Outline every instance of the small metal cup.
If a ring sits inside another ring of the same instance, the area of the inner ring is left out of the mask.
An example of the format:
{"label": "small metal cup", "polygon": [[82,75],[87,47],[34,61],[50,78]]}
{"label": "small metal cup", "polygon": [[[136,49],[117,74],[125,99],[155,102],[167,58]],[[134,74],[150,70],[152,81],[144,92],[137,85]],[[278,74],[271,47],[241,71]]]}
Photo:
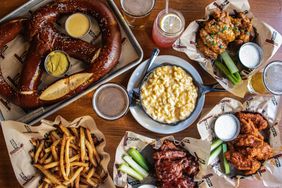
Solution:
{"label": "small metal cup", "polygon": [[[93,108],[97,115],[102,118],[106,120],[116,120],[122,117],[127,114],[127,113],[129,109],[130,102],[128,93],[127,93],[126,89],[119,85],[114,83],[108,83],[101,85],[95,92],[93,96],[92,101]],[[107,88],[108,87],[112,87],[117,88],[121,91],[123,92],[126,102],[125,108],[123,109],[121,113],[115,116],[109,116],[106,114],[102,113],[97,105],[97,99],[100,93],[103,89]]]}
{"label": "small metal cup", "polygon": [[[230,141],[231,141],[238,137],[238,136],[240,132],[240,126],[241,128],[240,123],[240,122],[238,118],[233,114],[229,114],[229,113],[227,114],[223,114],[217,117],[217,118],[214,123],[214,127],[215,125],[216,127],[216,122],[219,117],[228,115],[229,116],[230,116],[236,121],[237,127],[236,131],[233,137],[229,139],[224,139],[217,135],[216,131],[213,132],[215,132],[216,136],[223,141],[227,142]],[[215,130],[215,126],[214,128],[214,130]]]}
{"label": "small metal cup", "polygon": [[[71,15],[66,19],[65,24],[65,30],[68,34],[69,35],[74,38],[79,38],[79,39],[84,37],[85,36],[90,32],[91,28],[91,20],[88,15],[81,13],[75,13]],[[74,36],[70,34],[67,28],[67,24],[69,20],[74,14],[82,14],[83,15],[88,19],[89,25],[88,31],[83,35],[78,37]]]}
{"label": "small metal cup", "polygon": [[[44,61],[44,67],[47,73],[52,76],[55,77],[59,77],[57,78],[64,76],[67,71],[68,73],[68,71],[70,67],[70,62],[68,54],[63,51],[59,50],[55,50],[55,51],[50,52],[46,57]],[[59,52],[64,54],[65,56],[66,54],[68,66],[66,70],[66,71],[59,75],[54,75],[50,72],[49,71],[47,68],[47,63],[49,56],[52,52]]]}
{"label": "small metal cup", "polygon": [[[238,57],[240,61],[243,66],[250,69],[254,69],[261,65],[263,57],[263,51],[261,47],[255,43],[253,42],[248,42],[244,44],[240,47],[238,54]],[[246,46],[250,46],[255,47],[259,54],[259,62],[256,66],[252,67],[251,67],[246,64],[245,63],[241,58],[240,55]]]}

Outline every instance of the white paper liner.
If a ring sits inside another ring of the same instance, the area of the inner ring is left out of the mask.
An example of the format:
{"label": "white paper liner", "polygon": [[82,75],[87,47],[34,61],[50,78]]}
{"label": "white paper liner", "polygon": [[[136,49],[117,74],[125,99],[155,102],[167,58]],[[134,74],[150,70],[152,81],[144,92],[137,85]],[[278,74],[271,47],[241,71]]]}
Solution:
{"label": "white paper liner", "polygon": [[[29,152],[34,146],[30,143],[31,138],[44,138],[45,135],[52,130],[56,130],[53,126],[58,124],[61,122],[63,126],[70,127],[77,127],[81,126],[89,129],[91,133],[95,135],[101,143],[97,147],[97,151],[101,157],[101,165],[107,173],[107,167],[109,163],[110,159],[110,155],[103,150],[106,144],[105,137],[101,131],[97,129],[95,122],[93,118],[89,116],[85,116],[78,118],[71,122],[69,122],[60,116],[58,116],[54,122],[43,120],[39,126],[30,126],[26,124],[20,122],[12,121],[2,121],[1,125],[7,148],[8,152],[12,165],[15,175],[20,185],[25,188],[34,188],[38,186],[39,181],[41,177],[37,170],[32,166],[31,161],[31,157],[29,156]],[[115,187],[111,178],[109,175],[103,184],[100,185],[99,188],[113,188]]]}
{"label": "white paper liner", "polygon": [[[0,51],[0,64],[3,75],[5,79],[11,86],[15,86],[18,84],[20,77],[23,63],[27,53],[29,47],[29,43],[24,39],[22,35],[19,35],[13,40],[5,45]],[[120,26],[122,41],[122,50],[119,62],[114,68],[111,73],[116,71],[124,67],[134,60],[138,59],[138,55],[135,49],[121,26]],[[21,118],[26,115],[30,115],[30,112],[27,112],[10,102],[0,96],[0,118],[2,115],[2,119],[9,120],[17,120]],[[91,43],[96,39],[95,43],[100,41],[101,37],[100,30],[95,20],[90,17],[92,21],[91,24],[91,31],[81,39]],[[85,69],[85,65],[78,60],[70,57],[70,63],[71,65],[69,71],[66,73],[69,75],[74,73]],[[58,79],[48,75],[43,70],[43,73],[39,89],[44,88]],[[57,25],[57,27],[62,33],[66,33],[64,29],[64,21],[66,17],[60,18],[60,25]],[[28,11],[33,11],[37,9],[41,6],[51,1],[52,0],[45,0]],[[30,12],[23,12],[22,14],[16,16],[30,16]]]}
{"label": "white paper liner", "polygon": [[[188,151],[195,157],[199,164],[200,170],[195,179],[197,181],[201,181],[203,175],[206,175],[207,166],[207,162],[209,157],[210,145],[208,141],[187,137],[180,141],[175,140],[173,136],[169,136],[162,138],[159,140],[154,139],[144,136],[128,131],[122,139],[118,146],[116,151],[115,162],[113,173],[113,180],[116,186],[131,188],[137,187],[141,184],[139,181],[130,180],[130,184],[128,181],[128,177],[127,174],[118,171],[117,166],[124,162],[122,157],[130,147],[135,147],[138,151],[142,151],[149,143],[153,147],[157,149],[161,146],[164,140],[171,140],[182,145],[182,147]],[[156,181],[150,174],[150,177],[144,179],[141,183],[152,184]],[[148,155],[153,155],[153,153],[149,153]]]}
{"label": "white paper liner", "polygon": [[[268,61],[276,52],[279,48],[282,42],[282,38],[280,34],[273,28],[267,24],[257,19],[252,13],[249,5],[248,0],[218,0],[209,4],[205,9],[205,18],[203,19],[196,20],[190,23],[179,39],[173,44],[173,49],[183,52],[192,60],[196,61],[214,78],[221,84],[221,86],[230,92],[239,97],[244,97],[247,91],[247,78],[263,68],[266,64],[270,63]],[[234,9],[238,12],[248,12],[247,15],[248,17],[253,18],[252,24],[256,29],[258,34],[257,41],[263,51],[263,57],[261,65],[252,71],[248,70],[244,70],[243,82],[235,86],[227,79],[223,77],[220,77],[215,74],[215,69],[211,60],[206,58],[197,50],[196,45],[196,34],[200,25],[196,22],[204,21],[208,20],[209,16],[219,5],[224,11],[230,12],[230,15],[234,14]]]}
{"label": "white paper liner", "polygon": [[274,150],[274,157],[265,162],[257,173],[251,176],[245,177],[227,177],[221,170],[220,164],[217,159],[210,165],[208,167],[208,172],[203,180],[204,180],[200,187],[213,187],[220,188],[237,187],[240,182],[240,178],[244,179],[257,180],[261,180],[265,186],[282,186],[282,181],[281,177],[282,173],[282,144],[281,146],[282,139],[280,133],[281,127],[279,127],[279,122],[281,119],[281,112],[279,109],[279,105],[280,97],[268,96],[270,97],[262,96],[255,96],[248,99],[242,104],[238,101],[234,99],[230,98],[225,98],[220,101],[210,112],[203,116],[197,124],[198,131],[200,135],[202,140],[205,140],[211,142],[215,136],[213,130],[213,122],[220,114],[237,112],[240,111],[245,111],[256,112],[260,113],[268,120],[270,127],[270,134],[269,141],[271,146]]}

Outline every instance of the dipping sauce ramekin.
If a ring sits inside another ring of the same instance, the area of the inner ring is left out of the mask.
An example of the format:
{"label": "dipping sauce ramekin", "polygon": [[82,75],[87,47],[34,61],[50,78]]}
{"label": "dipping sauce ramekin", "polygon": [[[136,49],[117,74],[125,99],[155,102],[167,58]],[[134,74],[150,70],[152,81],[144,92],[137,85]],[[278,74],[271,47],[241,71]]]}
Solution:
{"label": "dipping sauce ramekin", "polygon": [[130,100],[129,102],[129,97],[127,91],[121,86],[117,84],[112,83],[108,83],[103,85],[102,85],[94,92],[92,103],[93,103],[93,107],[98,116],[99,116],[104,119],[109,120],[115,120],[120,118],[126,114],[129,108]]}
{"label": "dipping sauce ramekin", "polygon": [[214,127],[214,131],[217,137],[223,141],[229,141],[233,140],[239,135],[240,131],[240,122],[236,116],[232,114],[222,114],[215,120]]}
{"label": "dipping sauce ramekin", "polygon": [[58,50],[57,50],[50,52],[46,57],[44,63],[44,67],[47,73],[52,76],[56,77],[60,77],[64,75],[68,70],[70,66],[69,58],[67,54],[65,52]]}
{"label": "dipping sauce ramekin", "polygon": [[251,42],[248,42],[246,43],[240,47],[238,56],[241,63],[246,67],[252,69],[254,69],[260,65],[262,61],[263,56],[263,52],[260,46],[255,43]]}

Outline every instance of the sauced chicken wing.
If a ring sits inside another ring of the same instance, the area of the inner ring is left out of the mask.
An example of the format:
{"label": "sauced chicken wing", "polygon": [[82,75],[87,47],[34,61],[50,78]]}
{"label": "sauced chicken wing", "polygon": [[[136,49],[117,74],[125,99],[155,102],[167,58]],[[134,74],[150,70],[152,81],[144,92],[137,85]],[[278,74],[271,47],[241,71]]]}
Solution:
{"label": "sauced chicken wing", "polygon": [[227,12],[218,10],[217,9],[213,14],[209,20],[204,22],[197,36],[198,37],[197,41],[198,43],[197,47],[199,51],[203,53],[206,57],[212,59],[216,59],[218,55],[224,52],[230,42],[237,41],[241,41],[237,43],[249,42],[250,38],[251,31],[253,30],[252,23],[251,19],[247,17],[244,13],[238,13],[236,18],[231,17]]}
{"label": "sauced chicken wing", "polygon": [[227,43],[231,42],[235,40],[235,33],[233,31],[233,24],[227,24],[223,22],[212,19],[213,20],[208,21],[205,25],[204,29],[212,36],[212,35],[216,35],[226,43]]}
{"label": "sauced chicken wing", "polygon": [[224,52],[227,46],[226,45],[222,39],[216,34],[212,35],[208,33],[205,29],[201,29],[200,32],[200,36],[202,39],[204,44],[214,52],[218,54],[220,54]]}
{"label": "sauced chicken wing", "polygon": [[199,50],[200,51],[207,57],[210,57],[212,59],[216,59],[217,57],[217,53],[213,52],[210,48],[206,46],[200,37],[197,39],[197,47]]}
{"label": "sauced chicken wing", "polygon": [[196,187],[196,183],[193,181],[193,177],[199,172],[199,165],[193,156],[189,153],[176,146],[173,141],[165,140],[159,150],[154,152],[153,157],[155,163],[155,167],[157,179],[160,185],[157,187],[164,188],[192,188]]}
{"label": "sauced chicken wing", "polygon": [[250,40],[251,32],[253,28],[252,26],[251,19],[248,18],[244,13],[240,12],[239,14],[238,12],[238,18],[232,18],[232,22],[234,25],[234,29],[233,29],[236,36],[239,41],[240,39],[242,43],[244,42],[248,42]]}

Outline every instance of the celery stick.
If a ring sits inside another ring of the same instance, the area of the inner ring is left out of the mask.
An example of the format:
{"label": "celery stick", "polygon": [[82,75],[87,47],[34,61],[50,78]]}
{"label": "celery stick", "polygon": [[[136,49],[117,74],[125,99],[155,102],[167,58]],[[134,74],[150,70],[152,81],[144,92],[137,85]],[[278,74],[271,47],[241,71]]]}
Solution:
{"label": "celery stick", "polygon": [[233,74],[236,79],[238,83],[242,80],[239,72],[237,72]]}
{"label": "celery stick", "polygon": [[118,170],[119,170],[125,173],[138,180],[141,181],[143,180],[143,176],[142,176],[131,168],[132,167],[127,166],[129,165],[125,163],[123,163],[119,166]]}
{"label": "celery stick", "polygon": [[214,161],[217,156],[218,158],[218,156],[221,152],[222,151],[222,147],[220,146],[219,145],[216,149],[211,152],[209,159],[208,164],[212,164],[210,163]]}
{"label": "celery stick", "polygon": [[125,155],[124,154],[123,159],[128,165],[129,163],[129,166],[145,178],[146,177],[149,175],[147,171],[145,170],[132,159],[133,158],[127,155]]}
{"label": "celery stick", "polygon": [[149,165],[148,165],[146,160],[144,158],[140,153],[139,151],[134,148],[130,148],[127,152],[134,160],[136,162],[144,169],[147,171],[149,171]]}
{"label": "celery stick", "polygon": [[227,146],[224,142],[224,144],[222,144],[223,157],[223,161],[225,172],[225,174],[230,174],[230,165],[227,160],[225,156],[225,154],[227,151]]}
{"label": "celery stick", "polygon": [[213,141],[211,145],[211,151],[212,151],[216,148],[223,143],[223,141],[219,139],[217,139]]}
{"label": "celery stick", "polygon": [[226,65],[231,74],[233,74],[237,72],[239,72],[239,71],[235,64],[229,55],[225,50],[222,54],[220,54]]}
{"label": "celery stick", "polygon": [[230,80],[232,84],[237,85],[235,84],[239,83],[237,79],[233,76],[225,66],[226,65],[224,65],[217,60],[215,60],[215,66],[222,72],[223,72],[226,77]]}

